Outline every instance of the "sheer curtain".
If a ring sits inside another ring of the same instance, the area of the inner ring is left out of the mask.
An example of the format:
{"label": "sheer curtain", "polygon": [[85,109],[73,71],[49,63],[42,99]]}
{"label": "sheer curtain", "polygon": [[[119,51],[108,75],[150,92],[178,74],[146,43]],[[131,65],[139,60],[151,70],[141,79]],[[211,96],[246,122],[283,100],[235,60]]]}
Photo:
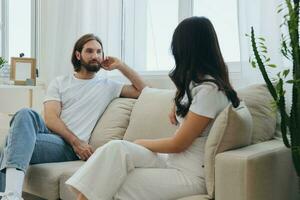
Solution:
{"label": "sheer curtain", "polygon": [[89,33],[93,33],[100,37],[103,43],[105,54],[121,57],[120,47],[121,43],[121,14],[122,8],[121,0],[40,0],[40,15],[39,34],[38,57],[40,72],[40,79],[44,81],[48,84],[52,79],[60,75],[68,74],[73,72],[73,67],[71,63],[71,55],[73,47],[77,39],[84,34]]}
{"label": "sheer curtain", "polygon": [[258,68],[254,69],[250,66],[249,61],[249,57],[253,55],[252,50],[250,43],[250,38],[245,36],[246,33],[250,35],[251,27],[252,25],[254,28],[256,36],[263,36],[266,40],[266,45],[268,48],[268,54],[271,58],[271,62],[277,65],[277,69],[271,69],[269,72],[274,75],[283,68],[285,64],[283,58],[280,53],[280,45],[281,31],[279,27],[282,21],[281,22],[282,17],[277,13],[277,9],[278,5],[283,1],[281,0],[239,0],[238,3],[239,27],[240,37],[240,42],[242,73],[242,79],[245,85],[261,82],[263,82],[262,77]]}

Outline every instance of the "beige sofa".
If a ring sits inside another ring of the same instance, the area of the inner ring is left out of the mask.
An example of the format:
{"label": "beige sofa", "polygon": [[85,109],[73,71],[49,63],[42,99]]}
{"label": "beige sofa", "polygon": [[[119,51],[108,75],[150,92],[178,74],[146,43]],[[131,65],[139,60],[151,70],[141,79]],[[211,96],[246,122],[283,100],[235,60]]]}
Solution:
{"label": "beige sofa", "polygon": [[[209,199],[224,200],[294,200],[299,199],[296,178],[292,163],[290,150],[285,147],[280,139],[274,139],[276,120],[275,112],[271,107],[271,98],[264,86],[260,85],[255,85],[239,91],[239,95],[245,102],[250,111],[252,119],[238,119],[239,115],[233,116],[235,111],[230,108],[220,114],[216,121],[213,129],[214,133],[210,133],[205,151],[205,167],[207,190],[207,194],[181,198],[180,200],[205,200]],[[138,138],[157,138],[169,136],[174,133],[177,127],[172,125],[168,121],[168,113],[171,107],[174,91],[146,88],[138,100],[118,98],[111,103],[96,125],[90,140],[91,145],[96,148],[113,139],[124,139],[132,141]],[[76,198],[68,189],[64,183],[83,163],[82,161],[73,161],[71,162],[38,164],[30,166],[25,180],[24,191],[46,199],[60,199],[67,200]],[[0,139],[3,140],[7,131],[7,119],[1,117]],[[234,138],[251,138],[241,143]],[[249,130],[249,125],[254,128]]]}

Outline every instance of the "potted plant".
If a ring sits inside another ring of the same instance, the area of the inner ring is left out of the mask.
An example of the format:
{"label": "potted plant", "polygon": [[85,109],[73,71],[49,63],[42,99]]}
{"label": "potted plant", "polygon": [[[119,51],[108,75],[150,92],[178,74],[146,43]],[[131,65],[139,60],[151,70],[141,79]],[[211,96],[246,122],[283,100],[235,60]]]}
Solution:
{"label": "potted plant", "polygon": [[7,62],[4,58],[0,57],[0,70]]}
{"label": "potted plant", "polygon": [[[283,14],[283,22],[280,26],[280,28],[286,28],[287,32],[286,34],[282,34],[281,45],[281,54],[290,61],[292,66],[288,69],[280,71],[277,75],[275,83],[272,83],[266,70],[267,66],[273,68],[277,66],[270,63],[270,59],[267,55],[267,48],[265,44],[265,39],[261,37],[256,37],[253,27],[251,27],[251,36],[250,34],[252,49],[255,56],[249,60],[253,67],[259,66],[258,67],[279,111],[281,118],[281,129],[283,141],[286,147],[291,148],[291,152],[294,166],[296,170],[298,178],[300,178],[300,58],[299,35],[299,0],[284,0],[284,2],[278,6],[278,13]],[[285,90],[285,84],[291,84],[292,90],[292,96],[291,109],[289,113],[286,108],[286,101],[285,99],[287,94]],[[290,76],[287,75],[291,72]]]}

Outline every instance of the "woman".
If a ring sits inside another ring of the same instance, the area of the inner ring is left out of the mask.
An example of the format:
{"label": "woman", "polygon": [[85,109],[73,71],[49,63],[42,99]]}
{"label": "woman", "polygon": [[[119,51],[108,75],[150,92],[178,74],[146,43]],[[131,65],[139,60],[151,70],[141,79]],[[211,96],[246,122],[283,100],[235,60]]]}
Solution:
{"label": "woman", "polygon": [[157,200],[175,199],[186,196],[206,193],[203,168],[204,146],[211,126],[217,115],[231,102],[235,108],[239,105],[239,100],[229,81],[227,68],[221,54],[216,34],[212,24],[206,17],[193,17],[184,20],[177,27],[173,35],[171,47],[175,62],[175,67],[169,76],[176,86],[177,90],[175,101],[177,120],[175,116],[175,106],[170,118],[172,123],[176,123],[178,118],[180,126],[174,135],[168,138],[152,140],[137,139],[134,143],[126,141],[112,141],[97,149],[90,159],[66,182],[79,193],[78,199],[105,200],[117,199],[128,200],[145,200],[150,199]]}

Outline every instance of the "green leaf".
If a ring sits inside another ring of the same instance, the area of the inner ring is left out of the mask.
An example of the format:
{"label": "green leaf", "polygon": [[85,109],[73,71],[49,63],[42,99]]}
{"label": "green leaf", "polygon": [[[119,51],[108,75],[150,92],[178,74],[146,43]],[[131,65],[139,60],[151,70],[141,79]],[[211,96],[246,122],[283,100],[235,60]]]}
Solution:
{"label": "green leaf", "polygon": [[261,49],[267,50],[267,47],[265,46],[260,46]]}
{"label": "green leaf", "polygon": [[286,69],[288,70],[284,70],[282,73],[284,77],[285,78],[286,78],[290,71],[290,69]]}
{"label": "green leaf", "polygon": [[246,33],[245,35],[246,37],[250,37],[250,35]]}
{"label": "green leaf", "polygon": [[252,61],[251,64],[253,68],[256,68],[256,62],[254,61]]}
{"label": "green leaf", "polygon": [[274,68],[276,68],[276,65],[274,64],[268,64],[267,66]]}
{"label": "green leaf", "polygon": [[258,39],[265,42],[266,41],[265,38],[261,37],[258,37]]}
{"label": "green leaf", "polygon": [[0,57],[0,68],[1,68],[7,63],[8,63],[4,58]]}
{"label": "green leaf", "polygon": [[268,58],[264,61],[267,62],[271,61],[270,60],[270,58]]}
{"label": "green leaf", "polygon": [[295,80],[293,79],[286,81],[286,83],[291,84],[299,84],[300,83],[300,79]]}
{"label": "green leaf", "polygon": [[280,72],[279,73],[278,71],[277,76],[280,77]]}
{"label": "green leaf", "polygon": [[267,53],[267,50],[263,49],[265,50],[261,50],[260,52],[265,53]]}

